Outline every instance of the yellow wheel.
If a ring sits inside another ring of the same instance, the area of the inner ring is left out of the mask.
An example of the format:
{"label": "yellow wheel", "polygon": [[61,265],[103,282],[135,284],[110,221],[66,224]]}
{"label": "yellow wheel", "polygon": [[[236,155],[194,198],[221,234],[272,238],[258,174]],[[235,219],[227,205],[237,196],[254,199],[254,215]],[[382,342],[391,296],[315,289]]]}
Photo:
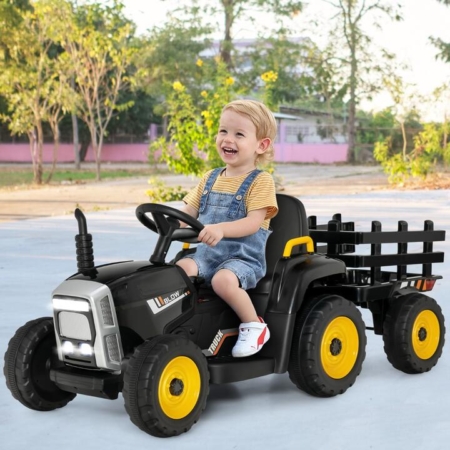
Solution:
{"label": "yellow wheel", "polygon": [[426,360],[432,357],[439,345],[440,337],[440,328],[439,321],[435,313],[429,310],[423,310],[417,317],[413,324],[412,337],[412,342],[415,353],[421,359]]}
{"label": "yellow wheel", "polygon": [[323,335],[321,346],[321,358],[323,369],[328,376],[334,379],[342,379],[350,373],[354,366],[358,356],[359,346],[359,342],[358,331],[353,321],[347,317],[339,316],[330,322]]}
{"label": "yellow wheel", "polygon": [[434,299],[420,293],[411,293],[395,298],[391,303],[383,327],[384,350],[391,364],[397,369],[411,374],[429,371],[436,364],[442,353],[442,349],[445,341],[445,328],[444,319],[441,309]]}
{"label": "yellow wheel", "polygon": [[125,402],[125,407],[133,423],[146,433],[159,437],[166,437],[178,435],[189,430],[198,420],[205,407],[209,389],[209,372],[206,359],[199,347],[185,337],[170,335],[162,335],[149,340],[138,346],[129,361],[124,374],[124,386],[122,391]]}
{"label": "yellow wheel", "polygon": [[343,393],[353,385],[362,368],[362,364],[364,360],[366,343],[365,326],[360,311],[353,303],[339,296],[326,294],[307,300],[296,320],[288,370],[291,381],[300,389],[312,395],[319,397],[331,397]]}
{"label": "yellow wheel", "polygon": [[161,375],[158,390],[158,395],[161,408],[166,415],[172,419],[180,419],[189,415],[197,404],[201,388],[201,380],[200,373],[195,363],[190,358],[183,356],[172,359],[164,369]]}

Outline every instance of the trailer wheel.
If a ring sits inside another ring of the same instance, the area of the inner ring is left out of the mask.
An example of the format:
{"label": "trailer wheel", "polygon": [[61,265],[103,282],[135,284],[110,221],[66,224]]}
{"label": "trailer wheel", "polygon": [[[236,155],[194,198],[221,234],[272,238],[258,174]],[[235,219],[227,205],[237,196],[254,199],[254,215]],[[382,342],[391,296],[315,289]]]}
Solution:
{"label": "trailer wheel", "polygon": [[333,295],[323,295],[311,300],[303,311],[298,315],[295,327],[288,371],[291,381],[300,389],[312,395],[319,397],[331,397],[343,393],[353,385],[362,368],[362,364],[364,360],[366,343],[365,326],[360,312],[353,303],[339,296]]}
{"label": "trailer wheel", "polygon": [[56,353],[56,341],[53,320],[52,318],[41,318],[29,322],[19,328],[9,343],[5,356],[4,374],[7,386],[14,398],[28,408],[39,411],[49,411],[66,406],[77,395],[62,390],[53,383],[50,378],[50,369],[59,362]]}
{"label": "trailer wheel", "polygon": [[412,293],[397,298],[391,302],[383,327],[384,350],[390,363],[397,369],[409,374],[413,374],[427,372],[435,366],[441,355],[445,340],[445,332],[444,317],[441,309],[434,299],[419,293]]}
{"label": "trailer wheel", "polygon": [[189,340],[181,336],[163,335],[144,342],[136,349],[129,362],[124,375],[124,383],[123,394],[125,401],[125,408],[134,424],[147,433],[157,437],[164,437],[175,436],[187,431],[197,422],[206,405],[207,398],[209,391],[209,374],[206,359],[199,347]]}

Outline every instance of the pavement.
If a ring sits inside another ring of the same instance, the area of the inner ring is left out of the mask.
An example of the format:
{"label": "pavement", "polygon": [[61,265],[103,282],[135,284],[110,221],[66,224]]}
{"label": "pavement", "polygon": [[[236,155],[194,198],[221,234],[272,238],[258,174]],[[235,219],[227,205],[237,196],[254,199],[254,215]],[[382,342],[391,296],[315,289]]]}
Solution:
{"label": "pavement", "polygon": [[[85,212],[126,208],[151,201],[145,192],[150,188],[149,179],[155,176],[154,170],[147,165],[141,164],[121,164],[120,168],[138,168],[143,170],[143,176],[110,181],[92,182],[80,184],[55,184],[29,188],[0,189],[0,222],[5,222],[71,214],[77,207],[81,207]],[[302,197],[306,195],[351,194],[389,188],[387,178],[379,166],[335,165],[323,165],[277,164],[274,175],[279,191],[292,195]],[[181,186],[186,189],[193,187],[198,180],[194,177],[166,173],[155,174],[157,177],[170,186]],[[91,165],[87,164],[82,166],[90,169]],[[60,167],[71,167],[67,164]]]}
{"label": "pavement", "polygon": [[[123,398],[112,401],[79,395],[66,407],[52,412],[38,412],[27,409],[12,397],[5,384],[4,376],[0,373],[0,428],[2,432],[2,448],[10,450],[97,450],[106,446],[111,450],[151,448],[169,450],[204,449],[228,450],[232,449],[323,450],[445,450],[450,442],[450,390],[448,384],[450,369],[450,348],[447,344],[437,365],[429,373],[410,375],[397,371],[389,364],[383,350],[382,337],[368,330],[366,356],[360,376],[346,393],[327,399],[312,397],[300,391],[291,383],[287,374],[276,374],[242,382],[211,387],[205,411],[190,431],[176,438],[160,439],[145,434],[131,423],[123,406]],[[78,232],[74,216],[62,214],[54,216],[0,223],[0,354],[5,352],[9,340],[20,326],[32,319],[51,315],[51,292],[66,278],[76,271],[74,235]],[[411,230],[422,229],[425,218],[434,220],[436,229],[450,230],[450,191],[396,191],[384,189],[353,193],[314,193],[301,195],[308,215],[317,215],[320,223],[324,223],[335,213],[342,213],[343,220],[355,220],[356,230],[370,230],[370,220],[381,220],[384,230],[396,230],[398,220],[407,220]],[[86,213],[89,232],[93,235],[95,262],[101,264],[128,259],[147,260],[156,242],[156,235],[141,225],[134,216],[134,203],[122,208],[92,211]],[[435,249],[447,253],[446,263],[433,265],[433,272],[444,276],[430,294],[441,306],[446,317],[450,317],[449,287],[450,273],[449,240],[435,244]],[[299,178],[304,186],[322,176],[331,177],[319,169],[308,166],[289,175],[286,168],[286,180]],[[346,177],[344,168],[335,171],[355,190],[354,175]],[[367,310],[361,310],[367,326],[371,326],[371,318]],[[421,251],[421,244],[411,244],[411,251]],[[122,189],[120,183],[115,185],[117,191]],[[180,249],[173,248],[169,257]]]}

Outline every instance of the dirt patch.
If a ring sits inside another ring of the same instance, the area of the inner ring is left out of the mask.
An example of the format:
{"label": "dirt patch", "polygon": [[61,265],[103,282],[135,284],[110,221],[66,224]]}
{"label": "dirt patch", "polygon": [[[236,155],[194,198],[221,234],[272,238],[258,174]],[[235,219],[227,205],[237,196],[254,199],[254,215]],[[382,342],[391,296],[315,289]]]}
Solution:
{"label": "dirt patch", "polygon": [[[65,184],[28,188],[0,189],[0,222],[15,221],[50,216],[56,216],[72,213],[76,207],[80,207],[85,211],[116,209],[135,207],[142,203],[150,202],[145,192],[149,187],[148,181],[151,175],[110,181],[90,182],[79,184]],[[391,188],[386,177],[378,166],[353,166],[341,165],[333,166],[285,164],[277,166],[275,176],[280,192],[296,196],[349,194]],[[400,189],[450,189],[450,177],[443,175],[422,185],[416,184],[405,185]],[[198,180],[190,177],[169,174],[158,177],[171,186],[182,186],[187,189],[194,186]]]}

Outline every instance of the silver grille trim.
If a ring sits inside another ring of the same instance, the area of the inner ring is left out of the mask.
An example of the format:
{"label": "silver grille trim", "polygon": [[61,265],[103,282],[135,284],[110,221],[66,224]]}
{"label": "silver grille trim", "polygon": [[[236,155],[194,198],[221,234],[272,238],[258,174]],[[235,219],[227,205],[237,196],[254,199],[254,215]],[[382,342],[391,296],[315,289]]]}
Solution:
{"label": "silver grille trim", "polygon": [[104,325],[114,326],[114,321],[113,317],[109,298],[106,295],[100,302],[100,306]]}
{"label": "silver grille trim", "polygon": [[[117,372],[121,372],[121,361],[123,357],[123,351],[121,343],[119,327],[110,289],[105,285],[94,281],[80,280],[66,280],[53,291],[53,296],[62,297],[75,300],[88,300],[95,330],[91,330],[88,322],[89,331],[95,338],[93,348],[95,355],[95,360],[98,368]],[[70,315],[69,311],[54,308],[54,312],[55,324],[63,312],[63,326],[55,329],[59,359],[64,362],[64,357],[61,346],[64,339],[62,334],[70,332],[76,340],[87,336],[86,324],[80,319]],[[76,331],[78,326],[81,326],[81,331]],[[111,343],[111,338],[115,339],[114,344]],[[64,333],[60,332],[61,327]],[[109,337],[109,344],[106,342]]]}

